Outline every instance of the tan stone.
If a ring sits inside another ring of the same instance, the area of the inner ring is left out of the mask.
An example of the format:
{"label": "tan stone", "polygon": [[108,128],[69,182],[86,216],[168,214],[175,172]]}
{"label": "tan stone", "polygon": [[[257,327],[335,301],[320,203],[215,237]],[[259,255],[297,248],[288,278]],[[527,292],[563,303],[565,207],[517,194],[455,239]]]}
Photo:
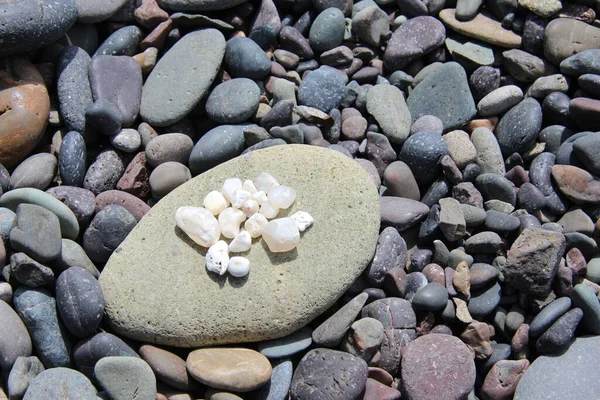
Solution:
{"label": "tan stone", "polygon": [[[188,347],[267,340],[288,335],[305,325],[329,308],[347,289],[372,259],[378,238],[380,221],[379,198],[374,184],[366,171],[355,161],[335,151],[304,145],[285,145],[251,152],[220,165],[176,188],[148,212],[109,260],[102,273],[100,280],[106,304],[106,317],[110,325],[119,333],[143,342]],[[307,211],[314,219],[314,225],[302,234],[299,245],[295,251],[277,254],[270,253],[262,240],[255,240],[246,257],[251,261],[250,272],[246,278],[218,277],[205,269],[206,250],[197,245],[175,225],[174,213],[181,206],[200,206],[207,193],[222,186],[226,178],[254,179],[260,172],[270,172],[281,183],[295,188],[297,197],[293,205],[279,216],[292,215],[298,211]]]}
{"label": "tan stone", "polygon": [[579,204],[584,203],[600,203],[600,179],[595,177],[585,170],[574,166],[566,165],[554,165],[552,168],[552,175],[561,193],[574,202]]}
{"label": "tan stone", "polygon": [[466,299],[470,299],[470,284],[471,278],[468,264],[465,261],[461,261],[457,266],[454,273],[452,280],[453,285],[457,292],[464,296]]}
{"label": "tan stone", "polygon": [[446,25],[453,30],[466,36],[477,39],[487,43],[507,48],[520,48],[522,40],[520,36],[509,30],[504,29],[499,21],[493,19],[482,13],[477,14],[474,18],[468,21],[460,21],[456,19],[455,13],[455,9],[445,9],[440,12],[439,16]]}
{"label": "tan stone", "polygon": [[561,1],[557,0],[519,0],[518,4],[523,7],[542,17],[548,18],[553,15],[562,9],[562,5]]}
{"label": "tan stone", "polygon": [[452,299],[455,305],[456,309],[456,315],[458,320],[462,322],[467,324],[472,323],[473,319],[468,310],[468,306],[466,302],[463,300],[456,297]]}
{"label": "tan stone", "polygon": [[559,18],[551,21],[546,27],[544,37],[544,53],[547,59],[554,64],[558,65],[565,59],[584,50],[595,48],[600,48],[600,29],[581,21],[565,18]]}
{"label": "tan stone", "polygon": [[189,377],[186,367],[186,362],[181,358],[172,352],[147,344],[145,344],[139,347],[139,353],[143,360],[146,361],[153,371],[157,378],[175,388],[182,390],[193,390],[197,385],[195,381]]}
{"label": "tan stone", "polygon": [[42,76],[33,64],[23,58],[15,57],[7,59],[7,68],[0,72],[0,163],[9,168],[15,166],[28,156],[43,136],[50,112],[50,99]]}
{"label": "tan stone", "polygon": [[194,379],[212,388],[238,392],[246,392],[254,390],[263,385],[270,379],[272,372],[271,365],[267,358],[258,352],[247,348],[207,348],[193,351],[189,354],[186,363],[187,370]]}

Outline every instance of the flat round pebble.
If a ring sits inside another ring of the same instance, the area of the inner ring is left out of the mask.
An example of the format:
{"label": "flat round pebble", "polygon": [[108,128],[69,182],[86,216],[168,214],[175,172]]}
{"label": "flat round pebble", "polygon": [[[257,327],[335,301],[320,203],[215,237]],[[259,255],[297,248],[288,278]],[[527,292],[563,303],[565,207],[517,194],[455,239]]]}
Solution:
{"label": "flat round pebble", "polygon": [[[56,400],[67,398],[77,398],[83,400],[97,400],[96,391],[89,379],[79,372],[68,368],[53,368],[42,372],[33,379],[23,398],[25,400],[35,400],[39,399]],[[60,387],[60,391],[56,390]]]}
{"label": "flat round pebble", "polygon": [[309,347],[312,343],[312,332],[309,328],[305,327],[290,335],[279,339],[275,339],[268,341],[260,342],[257,347],[257,350],[262,354],[268,358],[282,358],[290,356],[299,352]]}
{"label": "flat round pebble", "polygon": [[251,80],[247,78],[237,78],[222,83],[213,89],[206,102],[206,111],[208,116],[215,121],[224,124],[230,124],[242,122],[248,119],[255,113],[259,103],[260,91],[259,87]]}
{"label": "flat round pebble", "polygon": [[344,89],[347,78],[335,69],[327,66],[323,66],[312,72],[303,80],[298,90],[298,101],[300,104],[315,108],[327,113],[333,109],[339,107],[344,94]]}

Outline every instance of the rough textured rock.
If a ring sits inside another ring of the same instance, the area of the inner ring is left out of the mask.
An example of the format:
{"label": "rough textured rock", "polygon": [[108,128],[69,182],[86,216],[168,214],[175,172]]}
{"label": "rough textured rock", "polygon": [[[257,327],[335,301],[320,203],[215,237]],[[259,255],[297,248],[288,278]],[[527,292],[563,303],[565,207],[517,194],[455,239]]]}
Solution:
{"label": "rough textured rock", "polygon": [[[116,331],[126,336],[150,342],[190,347],[218,343],[256,341],[285,336],[303,326],[330,306],[362,271],[374,254],[379,228],[379,208],[375,187],[368,175],[356,162],[334,152],[314,147],[288,145],[252,152],[221,165],[177,188],[152,208],[104,268],[100,281],[107,306],[107,319]],[[223,180],[237,175],[241,179],[253,178],[263,171],[271,172],[282,183],[295,188],[298,197],[288,213],[300,210],[310,212],[316,223],[305,233],[296,251],[275,255],[267,252],[262,242],[255,243],[248,256],[252,265],[250,273],[246,279],[217,278],[203,267],[205,250],[196,245],[182,232],[175,228],[173,213],[179,206],[198,204],[199,194],[221,187]],[[167,280],[178,282],[178,291],[173,291],[161,283]],[[321,182],[335,183],[335,187],[325,190]],[[296,172],[296,165],[305,165],[303,175]],[[351,249],[344,245],[351,241],[356,244]],[[334,220],[332,210],[341,210]],[[347,208],[360,202],[366,206]],[[324,266],[332,273],[321,274]],[[341,255],[337,256],[330,249],[338,249]],[[131,295],[123,297],[123,289]],[[198,292],[199,285],[206,289]],[[327,260],[321,256],[329,253]],[[148,287],[157,288],[149,292]]]}

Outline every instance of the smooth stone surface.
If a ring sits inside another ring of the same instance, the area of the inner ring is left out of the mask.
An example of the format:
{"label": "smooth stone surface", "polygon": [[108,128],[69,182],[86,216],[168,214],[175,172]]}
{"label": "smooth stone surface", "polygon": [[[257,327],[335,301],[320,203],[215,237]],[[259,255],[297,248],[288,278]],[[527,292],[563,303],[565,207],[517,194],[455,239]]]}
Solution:
{"label": "smooth stone surface", "polygon": [[569,346],[575,335],[575,332],[583,316],[583,311],[579,308],[574,308],[563,315],[545,332],[540,337],[536,342],[536,348],[539,354],[548,354],[557,353]]}
{"label": "smooth stone surface", "polygon": [[322,11],[314,20],[309,33],[309,41],[311,48],[317,52],[322,52],[333,49],[341,44],[344,38],[345,22],[344,15],[339,8],[331,7]]}
{"label": "smooth stone surface", "polygon": [[431,282],[416,292],[411,301],[412,304],[415,309],[427,311],[438,311],[446,307],[448,299],[448,292],[444,286],[437,282]]}
{"label": "smooth stone surface", "polygon": [[439,133],[426,131],[412,134],[406,141],[402,147],[398,159],[406,163],[410,168],[420,186],[426,186],[435,180],[440,169],[437,163],[441,157],[448,154],[448,146]]}
{"label": "smooth stone surface", "polygon": [[30,188],[14,189],[0,197],[0,206],[5,207],[11,210],[16,211],[20,203],[28,203],[38,205],[47,209],[53,213],[58,217],[61,230],[62,236],[71,239],[76,239],[79,232],[79,225],[77,219],[71,210],[59,200],[48,194],[37,189]]}
{"label": "smooth stone surface", "polygon": [[22,284],[29,287],[39,287],[51,285],[54,281],[54,274],[51,269],[35,261],[23,253],[13,253],[10,258],[9,274],[10,280],[15,279]]}
{"label": "smooth stone surface", "polygon": [[61,53],[58,61],[57,70],[57,91],[60,109],[60,114],[63,121],[69,131],[73,130],[83,134],[86,130],[85,114],[88,107],[93,103],[93,99],[88,74],[89,67],[91,60],[90,56],[82,49],[76,46],[67,46]]}
{"label": "smooth stone surface", "polygon": [[133,25],[125,26],[113,32],[98,48],[94,54],[94,56],[102,55],[121,56],[119,55],[131,56],[135,55],[143,34],[139,27]]}
{"label": "smooth stone surface", "polygon": [[587,331],[594,334],[600,333],[600,304],[592,289],[583,284],[579,284],[574,287],[571,297],[574,306],[582,309],[583,313],[583,324]]}
{"label": "smooth stone surface", "polygon": [[474,19],[467,21],[457,21],[454,9],[445,9],[440,12],[439,17],[449,28],[459,33],[472,38],[501,47],[512,48],[519,48],[521,45],[521,37],[509,30],[504,29],[500,22],[489,17],[483,13],[477,14]]}
{"label": "smooth stone surface", "polygon": [[335,347],[340,344],[344,336],[358,315],[368,299],[368,293],[361,293],[354,298],[342,307],[326,320],[317,327],[312,333],[312,339],[315,344],[326,347]]}
{"label": "smooth stone surface", "polygon": [[456,337],[448,335],[432,333],[418,338],[402,350],[401,372],[402,382],[401,389],[404,397],[410,400],[429,399],[450,400],[464,398],[472,391],[475,381],[475,366],[473,350]]}
{"label": "smooth stone surface", "polygon": [[394,227],[387,227],[380,233],[375,254],[367,272],[367,279],[373,286],[380,286],[383,284],[385,275],[393,268],[406,265],[407,257],[407,247],[406,243],[402,237]]}
{"label": "smooth stone surface", "polygon": [[152,369],[157,378],[168,385],[180,390],[190,390],[197,386],[195,381],[189,375],[186,369],[185,360],[170,351],[147,344],[145,344],[139,347],[139,353],[142,358]]}
{"label": "smooth stone surface", "polygon": [[240,78],[247,78],[256,80],[265,78],[271,71],[271,62],[269,58],[259,45],[253,39],[242,37],[235,37],[227,41],[224,62],[227,67],[228,71],[233,77]]}
{"label": "smooth stone surface", "polygon": [[72,267],[60,274],[56,283],[56,297],[57,305],[61,318],[69,332],[77,337],[82,338],[92,335],[100,325],[104,312],[104,301],[100,287],[95,277],[89,272],[83,269],[76,267]]}
{"label": "smooth stone surface", "polygon": [[462,66],[455,62],[447,62],[425,76],[425,77],[413,90],[407,100],[408,107],[414,120],[426,115],[432,115],[438,117],[443,123],[444,130],[450,130],[459,128],[475,116],[477,110],[470,91],[466,73]]}
{"label": "smooth stone surface", "polygon": [[207,99],[205,108],[208,117],[217,122],[223,124],[229,124],[242,122],[254,115],[258,106],[261,92],[257,84],[253,81],[247,78],[236,78],[222,83],[214,88]]}
{"label": "smooth stone surface", "polygon": [[188,168],[183,164],[176,162],[166,162],[161,164],[153,170],[149,178],[149,183],[153,198],[159,200],[165,196],[177,187],[191,179],[192,176]]}
{"label": "smooth stone surface", "polygon": [[154,68],[143,86],[140,111],[140,115],[144,121],[153,126],[163,127],[179,121],[189,113],[207,93],[215,78],[225,54],[225,39],[221,33],[215,29],[206,29],[187,34],[172,47],[160,60]]}
{"label": "smooth stone surface", "polygon": [[600,49],[587,49],[589,50],[584,50],[565,59],[560,64],[560,71],[566,75],[573,76],[579,76],[585,74],[600,74]]}
{"label": "smooth stone surface", "polygon": [[[367,265],[374,253],[379,229],[379,211],[377,194],[374,185],[366,172],[352,160],[331,151],[312,146],[288,145],[252,152],[217,167],[176,189],[151,210],[113,256],[103,271],[100,281],[105,298],[110,325],[126,336],[150,342],[190,347],[215,343],[258,341],[286,336],[307,323],[331,305]],[[237,176],[241,179],[255,178],[262,171],[272,172],[279,182],[295,188],[298,197],[288,213],[300,210],[310,212],[316,223],[304,234],[297,251],[275,255],[267,253],[261,242],[255,243],[248,257],[254,268],[245,280],[224,277],[215,279],[204,268],[204,252],[174,226],[173,213],[179,206],[197,204],[203,193],[220,188],[224,179]],[[165,279],[181,282],[178,292],[147,291],[148,285],[160,288]],[[327,171],[327,181],[336,185],[324,191],[317,177]],[[129,290],[137,301],[122,301],[121,290]],[[340,272],[325,275],[321,272],[325,262],[329,270]],[[295,171],[298,164],[306,165],[305,172],[300,175]],[[358,245],[351,249],[340,244],[351,240]],[[368,206],[359,209],[346,207],[360,202]],[[331,209],[346,210],[332,219]],[[330,251],[336,247],[345,255],[337,257]],[[327,261],[321,259],[326,247],[330,255]],[[307,290],[315,294],[308,298],[303,295]],[[166,235],[158,237],[154,234],[158,229]],[[157,246],[152,238],[168,245]],[[164,231],[165,224],[172,225],[172,229]],[[318,292],[312,289],[317,282],[320,288]],[[139,242],[144,242],[147,248],[140,247]],[[283,298],[279,295],[283,290],[287,295]],[[200,285],[206,290],[196,291]],[[235,324],[222,323],[236,320]]]}
{"label": "smooth stone surface", "polygon": [[346,76],[335,69],[327,66],[323,66],[318,69],[311,72],[307,77],[303,79],[298,89],[298,100],[299,104],[315,108],[328,114],[333,108],[338,108],[342,101],[347,80]]}
{"label": "smooth stone surface", "polygon": [[91,24],[103,21],[109,18],[117,12],[126,2],[126,0],[108,0],[100,2],[92,0],[75,0],[78,12],[78,22],[84,24]]}
{"label": "smooth stone surface", "polygon": [[501,150],[496,137],[490,129],[483,127],[474,130],[471,135],[471,140],[477,151],[476,163],[480,168],[482,173],[492,173],[500,175],[504,175],[506,172]]}
{"label": "smooth stone surface", "polygon": [[0,300],[0,317],[3,322],[3,327],[0,331],[0,366],[2,370],[7,372],[11,370],[16,360],[20,357],[27,357],[32,355],[32,342],[29,334],[23,322],[13,308],[6,302]]}
{"label": "smooth stone surface", "polygon": [[494,90],[481,99],[477,105],[478,112],[482,116],[492,116],[502,114],[520,102],[523,98],[523,91],[517,85],[508,85]]}
{"label": "smooth stone surface", "polygon": [[86,170],[85,166],[86,162],[87,153],[85,141],[83,137],[78,131],[70,131],[63,139],[58,157],[58,170],[61,178],[64,185],[69,186],[82,186],[84,179]]}
{"label": "smooth stone surface", "polygon": [[60,255],[61,247],[61,236],[60,223],[56,215],[47,209],[41,206],[33,204],[20,204],[17,208],[15,222],[15,227],[11,230],[10,237],[10,243],[13,249],[24,252],[40,262],[47,262],[55,259]]}
{"label": "smooth stone surface", "polygon": [[278,339],[260,342],[257,347],[257,350],[262,354],[268,358],[282,358],[290,356],[306,349],[312,344],[312,332],[308,327],[304,327],[288,336]]}
{"label": "smooth stone surface", "polygon": [[62,243],[61,256],[54,261],[54,267],[58,273],[60,273],[72,267],[79,267],[89,272],[97,279],[99,276],[99,272],[96,267],[86,254],[84,249],[76,242],[69,239],[62,239]]}
{"label": "smooth stone surface", "polygon": [[347,353],[334,350],[322,349],[314,349],[304,356],[295,370],[290,391],[292,399],[299,400],[319,399],[344,400],[357,400],[362,398],[368,375],[368,367],[366,362],[360,358]]}
{"label": "smooth stone surface", "polygon": [[272,363],[272,374],[269,382],[263,386],[255,393],[256,397],[256,400],[287,400],[289,395],[289,388],[290,388],[293,376],[293,365],[291,360],[287,359],[283,359]]}
{"label": "smooth stone surface", "polygon": [[373,116],[391,143],[401,145],[409,137],[412,121],[411,114],[406,104],[403,93],[396,86],[381,84],[371,88],[367,94],[367,103],[366,105],[368,113]]}
{"label": "smooth stone surface", "polygon": [[74,348],[72,354],[76,368],[87,377],[93,377],[94,367],[99,360],[105,357],[115,356],[134,357],[138,357],[137,353],[122,340],[111,333],[101,332],[79,342]]}
{"label": "smooth stone surface", "polygon": [[263,385],[271,378],[272,368],[268,359],[263,355],[253,350],[245,348],[207,348],[193,351],[189,354],[186,363],[187,370],[194,379],[213,388],[239,392],[246,392],[251,391]]}
{"label": "smooth stone surface", "polygon": [[7,382],[6,388],[8,391],[10,398],[18,399],[22,399],[31,382],[39,373],[43,372],[45,368],[38,358],[34,356],[29,357],[19,357],[10,371]]}
{"label": "smooth stone surface", "polygon": [[97,400],[96,390],[88,378],[73,369],[59,367],[61,368],[53,368],[42,372],[34,378],[24,396],[22,400],[36,400],[40,399],[53,400],[62,400],[66,398],[76,398],[82,400]]}
{"label": "smooth stone surface", "polygon": [[205,172],[241,154],[244,149],[244,128],[248,125],[221,125],[211,130],[202,136],[195,145],[192,150],[189,157],[189,168],[194,176]]}
{"label": "smooth stone surface", "polygon": [[75,216],[81,227],[87,226],[94,213],[94,209],[95,195],[90,191],[81,187],[67,186],[58,186],[48,189],[46,192],[66,205],[72,212]]}
{"label": "smooth stone surface", "polygon": [[138,221],[150,210],[150,206],[137,197],[128,193],[116,190],[109,190],[102,193],[95,198],[95,211],[98,212],[108,205],[115,204],[123,207],[129,211],[136,219]]}
{"label": "smooth stone surface", "polygon": [[472,296],[468,303],[468,312],[475,318],[482,318],[492,313],[493,311],[499,303],[501,298],[501,288],[498,282],[495,282],[492,286],[472,292]]}
{"label": "smooth stone surface", "polygon": [[122,117],[122,123],[124,127],[128,127],[132,125],[136,119],[139,113],[142,94],[142,72],[138,63],[134,58],[127,56],[110,56],[100,55],[92,58],[89,68],[89,77],[93,96],[95,101],[101,100],[107,100],[117,107]]}
{"label": "smooth stone surface", "polygon": [[104,357],[97,362],[94,368],[94,376],[107,395],[113,400],[146,399],[150,400],[156,399],[157,392],[155,375],[149,365],[142,359],[135,357],[116,357]]}
{"label": "smooth stone surface", "polygon": [[558,65],[567,58],[582,51],[600,47],[600,28],[591,25],[581,21],[565,18],[559,18],[551,21],[546,27],[544,35],[544,54],[549,61],[556,65]]}
{"label": "smooth stone surface", "polygon": [[69,336],[59,319],[56,307],[56,301],[46,289],[34,288],[27,288],[22,286],[15,291],[13,299],[14,306],[19,316],[24,322],[30,334],[37,355],[46,368],[63,367],[71,366],[71,345]]}
{"label": "smooth stone surface", "polygon": [[158,3],[165,8],[176,11],[211,11],[228,9],[245,2],[245,0],[191,0],[193,1],[185,0],[158,0]]}
{"label": "smooth stone surface", "polygon": [[55,1],[33,0],[35,1],[7,1],[0,5],[0,14],[2,14],[4,23],[0,27],[0,42],[3,46],[0,50],[0,57],[3,57],[36,49],[47,45],[56,41],[74,25],[77,19],[78,11],[75,0]]}
{"label": "smooth stone surface", "polygon": [[585,170],[571,165],[554,165],[552,168],[552,176],[561,193],[574,202],[579,204],[584,203],[600,203],[600,180]]}
{"label": "smooth stone surface", "polygon": [[495,131],[500,146],[505,157],[507,157],[516,152],[522,153],[528,150],[533,144],[541,129],[542,123],[542,110],[538,101],[532,98],[527,98],[508,111],[502,118],[498,124]]}
{"label": "smooth stone surface", "polygon": [[384,196],[380,198],[380,216],[382,226],[391,226],[401,231],[403,231],[412,227],[424,220],[429,212],[429,207],[423,203],[410,199],[398,197]]}
{"label": "smooth stone surface", "polygon": [[576,400],[595,397],[600,389],[600,375],[595,365],[600,352],[600,337],[578,337],[565,353],[559,355],[541,356],[536,359],[526,371],[518,385],[514,396],[514,400],[539,400],[551,398],[558,398],[566,400]]}
{"label": "smooth stone surface", "polygon": [[153,138],[145,147],[145,153],[147,162],[151,167],[155,168],[162,163],[170,161],[178,162],[184,164],[188,163],[190,154],[194,146],[192,139],[188,135],[181,133],[166,133]]}
{"label": "smooth stone surface", "polygon": [[137,221],[133,215],[122,206],[112,204],[107,206],[97,213],[84,234],[83,239],[83,246],[88,256],[94,261],[100,263],[105,263],[122,242],[136,225]]}
{"label": "smooth stone surface", "polygon": [[10,177],[9,186],[9,190],[28,187],[44,190],[49,187],[53,180],[57,170],[57,160],[54,155],[47,153],[38,153],[27,158],[17,166]]}

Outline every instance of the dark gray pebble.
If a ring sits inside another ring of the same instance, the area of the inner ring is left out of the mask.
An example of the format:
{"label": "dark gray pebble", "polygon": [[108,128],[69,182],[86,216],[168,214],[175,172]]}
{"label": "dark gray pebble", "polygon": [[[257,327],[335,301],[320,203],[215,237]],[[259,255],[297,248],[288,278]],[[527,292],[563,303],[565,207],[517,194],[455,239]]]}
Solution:
{"label": "dark gray pebble", "polygon": [[14,279],[23,285],[33,288],[47,286],[54,282],[54,272],[49,268],[37,262],[23,253],[13,253],[10,258],[10,278]]}
{"label": "dark gray pebble", "polygon": [[499,144],[504,155],[508,156],[515,152],[521,153],[527,151],[534,143],[541,129],[542,121],[542,109],[538,101],[530,97],[524,100],[509,110],[501,119],[495,131]]}
{"label": "dark gray pebble", "polygon": [[134,216],[122,206],[116,205],[108,205],[95,215],[88,228],[83,235],[83,246],[88,256],[94,261],[100,263],[105,263],[113,252],[121,243],[129,233],[135,226],[137,222]]}
{"label": "dark gray pebble", "polygon": [[189,168],[194,176],[204,172],[212,168],[241,154],[244,147],[245,140],[243,130],[248,125],[221,125],[207,132],[195,145],[189,157]]}
{"label": "dark gray pebble", "polygon": [[539,354],[557,353],[568,347],[574,338],[575,331],[583,316],[583,311],[579,308],[573,308],[561,317],[548,328],[539,338],[536,342],[536,348]]}
{"label": "dark gray pebble", "polygon": [[500,302],[501,298],[501,288],[498,282],[488,288],[472,291],[472,296],[468,303],[468,312],[475,318],[482,318],[492,313],[493,311]]}
{"label": "dark gray pebble", "polygon": [[517,217],[497,211],[493,210],[486,211],[485,227],[490,230],[495,232],[502,233],[511,232],[517,230],[520,226],[520,221]]}
{"label": "dark gray pebble", "polygon": [[118,56],[122,55],[131,56],[135,55],[138,50],[138,46],[143,36],[142,31],[137,26],[131,25],[119,29],[113,33],[99,46],[94,55],[105,55]]}
{"label": "dark gray pebble", "polygon": [[90,166],[85,176],[83,186],[97,195],[98,194],[105,191],[114,189],[118,181],[121,177],[125,168],[123,162],[114,150],[108,150],[99,154],[94,162]]}
{"label": "dark gray pebble", "polygon": [[406,285],[405,296],[404,296],[406,300],[411,301],[416,294],[418,292],[425,287],[428,283],[426,276],[420,272],[412,272],[407,275]]}
{"label": "dark gray pebble", "polygon": [[68,130],[74,130],[84,135],[86,128],[86,120],[85,115],[88,108],[93,102],[92,92],[88,76],[88,72],[91,59],[85,50],[75,46],[68,46],[61,52],[57,67],[57,91],[61,116]]}
{"label": "dark gray pebble", "polygon": [[343,98],[344,94],[347,77],[339,71],[333,68],[327,66],[323,66],[318,69],[309,73],[307,77],[303,79],[298,90],[298,101],[300,104],[315,108],[328,113],[333,109],[339,107]]}
{"label": "dark gray pebble", "polygon": [[[419,290],[413,297],[411,302],[414,308],[419,310],[436,312],[443,309],[446,307],[448,299],[448,292],[444,286],[437,282],[431,282]],[[409,280],[411,275],[409,274]]]}
{"label": "dark gray pebble", "polygon": [[138,357],[140,356],[120,338],[110,333],[101,332],[87,339],[85,339],[76,344],[73,350],[73,360],[78,370],[88,377],[92,378],[95,365],[101,358],[115,356]]}
{"label": "dark gray pebble", "polygon": [[253,79],[263,79],[271,72],[271,61],[267,55],[256,42],[249,38],[236,37],[227,41],[224,61],[227,67],[228,72],[234,77],[243,77]]}
{"label": "dark gray pebble", "polygon": [[257,84],[253,81],[247,78],[236,78],[222,83],[214,88],[207,99],[205,109],[209,118],[222,124],[230,124],[243,122],[253,116],[258,107],[261,92]]}
{"label": "dark gray pebble", "polygon": [[309,36],[310,45],[313,50],[319,53],[332,49],[340,45],[344,39],[345,23],[344,15],[339,8],[331,7],[322,11],[315,19],[310,29]]}
{"label": "dark gray pebble", "polygon": [[47,190],[47,193],[64,203],[74,214],[81,227],[86,227],[94,213],[95,195],[90,190],[79,187],[71,186],[56,186]]}
{"label": "dark gray pebble", "polygon": [[87,152],[85,140],[81,134],[75,131],[70,131],[63,139],[58,157],[58,168],[63,184],[67,186],[82,186],[84,180],[86,169],[86,162]]}
{"label": "dark gray pebble", "polygon": [[430,184],[436,179],[439,173],[438,161],[443,156],[448,154],[448,146],[439,133],[433,132],[418,132],[408,137],[403,146],[399,155],[399,159],[407,164],[410,168],[418,183],[423,186]]}

